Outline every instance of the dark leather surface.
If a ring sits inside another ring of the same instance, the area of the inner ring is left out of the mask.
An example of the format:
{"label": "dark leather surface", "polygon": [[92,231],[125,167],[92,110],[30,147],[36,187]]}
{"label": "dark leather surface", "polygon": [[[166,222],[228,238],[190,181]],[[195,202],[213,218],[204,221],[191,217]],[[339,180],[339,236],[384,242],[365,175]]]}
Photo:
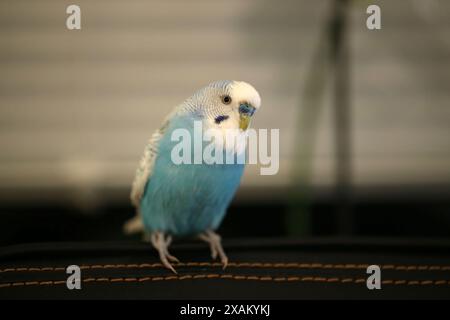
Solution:
{"label": "dark leather surface", "polygon": [[[28,244],[5,247],[0,250],[0,299],[28,298],[47,299],[51,298],[66,299],[118,298],[127,299],[321,299],[331,298],[336,299],[354,298],[375,299],[450,298],[450,243],[442,241],[410,240],[355,240],[329,239],[307,240],[259,239],[224,240],[224,246],[230,258],[230,265],[224,270],[210,259],[208,246],[197,242],[175,242],[171,251],[183,262],[175,266],[178,272],[177,276],[161,266],[155,251],[146,243],[56,243]],[[73,264],[81,266],[82,290],[67,290],[65,267]],[[366,288],[367,266],[373,264],[381,266],[382,290],[370,290]]]}

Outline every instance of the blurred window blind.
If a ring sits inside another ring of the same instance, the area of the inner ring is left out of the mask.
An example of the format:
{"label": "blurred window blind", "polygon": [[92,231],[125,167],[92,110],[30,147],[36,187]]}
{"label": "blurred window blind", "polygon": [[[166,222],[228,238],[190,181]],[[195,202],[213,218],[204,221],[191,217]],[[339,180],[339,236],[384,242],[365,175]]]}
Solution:
{"label": "blurred window blind", "polygon": [[[277,176],[260,176],[257,165],[248,168],[243,182],[245,186],[284,186],[288,184],[292,166],[303,159],[294,159],[297,120],[306,106],[300,106],[300,89],[326,19],[329,1],[291,0],[276,4],[270,0],[232,1],[159,1],[78,0],[82,13],[82,31],[70,31],[65,28],[65,8],[72,2],[55,0],[28,1],[22,0],[5,0],[0,2],[0,188],[79,187],[128,187],[147,139],[170,110],[197,89],[214,80],[223,79],[245,80],[253,84],[261,93],[263,105],[255,120],[256,128],[280,128],[280,170]],[[352,137],[355,186],[386,185],[421,185],[450,182],[450,107],[450,38],[449,1],[440,1],[431,9],[410,1],[376,1],[382,8],[382,31],[370,31],[365,28],[365,2],[354,2],[351,14]],[[313,184],[326,186],[333,184],[333,136],[331,102],[328,96],[320,121],[313,159]]]}

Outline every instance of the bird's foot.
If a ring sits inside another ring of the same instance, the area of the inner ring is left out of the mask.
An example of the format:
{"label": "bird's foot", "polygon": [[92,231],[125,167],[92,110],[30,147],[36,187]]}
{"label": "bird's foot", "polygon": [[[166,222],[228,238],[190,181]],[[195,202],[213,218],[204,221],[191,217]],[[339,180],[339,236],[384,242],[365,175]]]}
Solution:
{"label": "bird's foot", "polygon": [[165,237],[164,233],[160,232],[155,232],[151,234],[151,242],[154,247],[158,252],[162,263],[165,267],[169,269],[176,274],[177,274],[176,270],[173,267],[170,262],[174,262],[178,263],[179,261],[178,259],[169,253],[168,248],[171,243],[172,239],[171,236],[169,236]]}
{"label": "bird's foot", "polygon": [[223,249],[221,242],[221,237],[217,234],[211,230],[209,230],[199,235],[200,239],[206,242],[210,245],[211,255],[214,261],[218,255],[220,259],[224,269],[227,267],[228,263],[228,258]]}

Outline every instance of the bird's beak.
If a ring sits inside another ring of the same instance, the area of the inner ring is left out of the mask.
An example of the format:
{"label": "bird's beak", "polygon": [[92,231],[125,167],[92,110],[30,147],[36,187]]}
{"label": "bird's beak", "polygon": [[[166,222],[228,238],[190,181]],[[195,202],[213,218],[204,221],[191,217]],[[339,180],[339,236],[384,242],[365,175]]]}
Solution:
{"label": "bird's beak", "polygon": [[245,114],[240,114],[239,128],[244,131],[247,130],[248,126],[249,126],[251,117]]}
{"label": "bird's beak", "polygon": [[239,128],[244,131],[249,127],[250,122],[251,118],[255,111],[254,107],[246,103],[241,103],[239,109],[239,113],[240,117],[239,124]]}

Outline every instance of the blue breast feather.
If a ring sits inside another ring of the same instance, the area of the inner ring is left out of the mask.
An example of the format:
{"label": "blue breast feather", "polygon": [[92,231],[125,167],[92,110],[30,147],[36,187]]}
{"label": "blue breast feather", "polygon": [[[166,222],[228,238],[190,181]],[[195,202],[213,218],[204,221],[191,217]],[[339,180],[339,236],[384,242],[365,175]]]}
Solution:
{"label": "blue breast feather", "polygon": [[148,232],[161,231],[177,236],[195,235],[209,229],[215,230],[219,226],[234,195],[239,185],[244,168],[243,164],[185,164],[175,165],[171,159],[171,150],[178,142],[171,142],[171,134],[175,128],[184,128],[190,131],[193,138],[193,120],[179,117],[172,119],[166,131],[159,144],[159,152],[150,178],[146,185],[140,208],[144,224]]}

